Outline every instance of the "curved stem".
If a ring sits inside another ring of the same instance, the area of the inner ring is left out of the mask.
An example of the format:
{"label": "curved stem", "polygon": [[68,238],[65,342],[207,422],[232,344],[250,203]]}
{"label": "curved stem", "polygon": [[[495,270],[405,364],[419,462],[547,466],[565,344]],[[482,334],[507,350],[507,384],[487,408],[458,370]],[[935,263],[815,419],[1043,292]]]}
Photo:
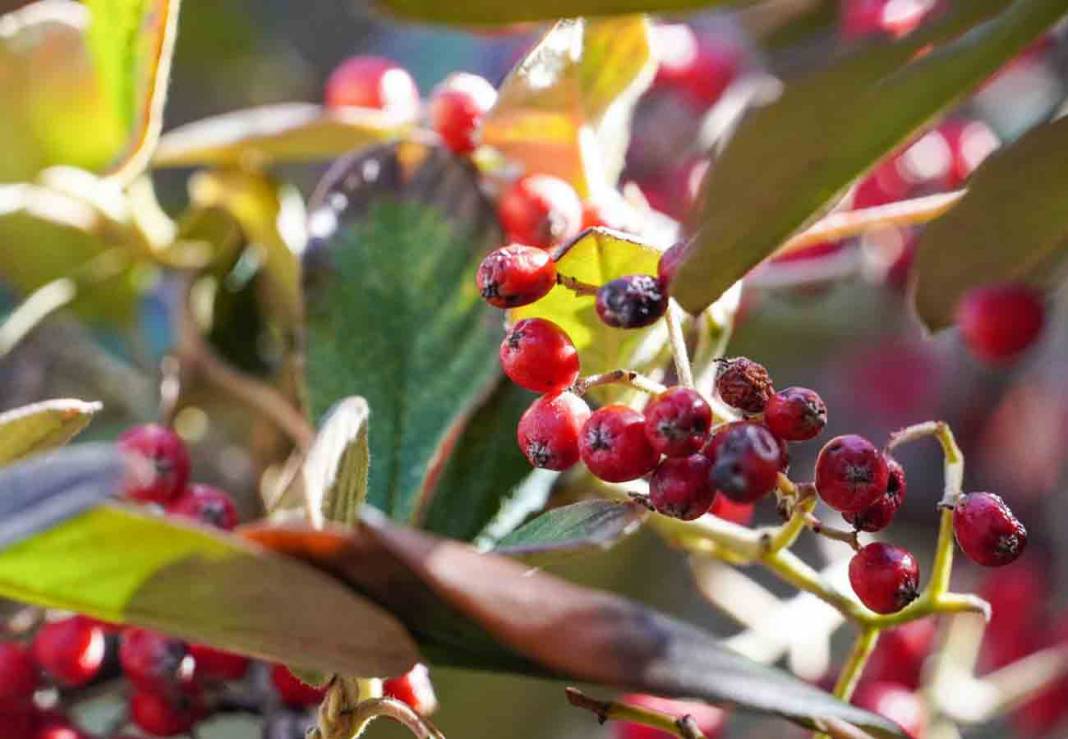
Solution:
{"label": "curved stem", "polygon": [[851,697],[862,674],[865,666],[877,643],[880,632],[880,629],[873,627],[864,627],[856,638],[846,663],[840,673],[833,691],[835,696],[848,701]]}
{"label": "curved stem", "polygon": [[674,299],[670,299],[665,317],[669,337],[670,345],[679,382],[684,386],[690,388],[694,388],[694,377],[682,325],[682,316],[683,312]]}
{"label": "curved stem", "polygon": [[556,282],[560,285],[570,290],[579,296],[595,296],[598,290],[598,286],[587,283],[572,277],[557,273]]}
{"label": "curved stem", "polygon": [[663,385],[633,370],[618,369],[609,372],[592,375],[580,379],[572,386],[571,391],[577,395],[582,396],[592,388],[597,386],[609,384],[621,384],[643,392],[656,395],[664,392],[667,388]]}

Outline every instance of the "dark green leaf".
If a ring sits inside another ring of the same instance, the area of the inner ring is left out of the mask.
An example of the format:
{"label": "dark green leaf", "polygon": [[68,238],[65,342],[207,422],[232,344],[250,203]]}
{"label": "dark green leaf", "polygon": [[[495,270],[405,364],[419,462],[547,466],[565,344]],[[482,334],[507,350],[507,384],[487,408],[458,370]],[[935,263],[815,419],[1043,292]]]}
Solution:
{"label": "dark green leaf", "polygon": [[595,549],[606,549],[636,530],[649,512],[645,507],[635,502],[624,503],[610,501],[590,500],[550,510],[525,524],[500,540],[495,547],[496,553],[522,558],[527,561],[564,553],[572,553]]}
{"label": "dark green leaf", "polygon": [[789,84],[780,100],[751,114],[743,123],[705,179],[694,247],[680,269],[672,293],[689,312],[698,313],[791,235],[831,205],[844,189],[879,159],[986,78],[1066,13],[1063,0],[989,0],[955,4],[951,12],[898,42],[864,48],[823,70]]}
{"label": "dark green leaf", "polygon": [[442,3],[429,0],[380,0],[380,4],[398,15],[416,20],[458,24],[497,24],[527,21],[547,21],[570,17],[617,15],[646,12],[657,13],[744,4],[754,0],[536,0],[524,3],[508,2],[504,0],[485,0],[475,3],[460,2]]}
{"label": "dark green leaf", "polygon": [[101,404],[72,399],[56,399],[17,408],[0,414],[0,465],[8,464],[16,460],[61,446],[78,434],[101,408]]}

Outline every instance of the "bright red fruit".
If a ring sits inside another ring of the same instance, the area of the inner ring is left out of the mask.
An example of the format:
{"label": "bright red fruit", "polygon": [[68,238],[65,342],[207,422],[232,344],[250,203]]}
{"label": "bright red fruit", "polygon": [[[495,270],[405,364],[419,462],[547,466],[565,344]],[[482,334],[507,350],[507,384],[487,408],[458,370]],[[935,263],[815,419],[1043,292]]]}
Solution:
{"label": "bright red fruit", "polygon": [[233,500],[229,494],[215,487],[204,484],[195,484],[188,487],[185,492],[167,506],[168,513],[197,521],[224,530],[232,530],[238,525],[238,513]]}
{"label": "bright red fruit", "polygon": [[865,606],[878,613],[885,614],[897,612],[913,601],[919,594],[919,568],[915,557],[903,548],[881,542],[876,542],[866,546],[854,555],[849,566],[849,577],[852,588]]}
{"label": "bright red fruit", "polygon": [[904,471],[900,464],[891,457],[885,456],[888,470],[888,481],[885,493],[871,505],[857,512],[843,514],[843,517],[859,531],[873,532],[882,530],[888,526],[899,509],[903,502],[907,486]]}
{"label": "bright red fruit", "polygon": [[816,464],[816,487],[820,498],[831,507],[842,512],[851,513],[866,509],[886,493],[889,480],[889,469],[884,455],[868,440],[856,435],[844,435],[830,440],[820,451]]}
{"label": "bright red fruit", "polygon": [[[679,718],[689,715],[694,719],[702,733],[709,739],[716,739],[721,735],[725,722],[725,712],[721,709],[706,704],[662,698],[643,694],[632,694],[621,697],[620,702],[660,712]],[[670,734],[639,724],[620,722],[614,724],[614,732],[616,739],[666,739]]]}
{"label": "bright red fruit", "polygon": [[174,693],[164,694],[139,689],[132,694],[129,701],[130,719],[141,730],[151,735],[162,737],[176,736],[188,732],[203,715],[203,710],[197,697],[183,693]]}
{"label": "bright red fruit", "polygon": [[827,411],[825,403],[815,391],[806,388],[790,387],[776,393],[768,401],[765,411],[764,422],[777,437],[786,441],[804,441],[814,438],[823,430],[827,421]]}
{"label": "bright red fruit", "polygon": [[739,357],[721,361],[717,374],[716,388],[723,402],[748,414],[758,414],[764,412],[768,402],[774,393],[770,376],[766,369],[760,364],[744,357]]}
{"label": "bright red fruit", "polygon": [[623,482],[638,478],[652,471],[659,457],[645,435],[645,417],[640,413],[624,405],[608,405],[599,409],[592,414],[583,426],[579,441],[580,456],[590,472],[600,479],[610,482]]}
{"label": "bright red fruit", "polygon": [[926,722],[926,712],[922,701],[916,693],[902,686],[884,682],[866,682],[859,686],[852,700],[854,705],[871,711],[895,722],[913,739],[920,739],[924,735]]}
{"label": "bright red fruit", "polygon": [[712,462],[710,480],[718,491],[738,503],[753,503],[772,491],[776,485],[782,459],[782,451],[778,441],[764,425],[748,421],[739,421],[727,424],[715,431],[704,453]]}
{"label": "bright red fruit", "polygon": [[668,389],[654,398],[645,408],[644,413],[646,419],[645,434],[656,452],[672,457],[685,457],[700,451],[707,441],[712,421],[711,407],[697,391],[691,388],[676,386]]}
{"label": "bright red fruit", "polygon": [[477,273],[477,283],[482,297],[493,306],[500,308],[513,308],[533,303],[548,293],[556,283],[556,266],[550,254],[536,247],[513,244],[493,251],[483,259]]}
{"label": "bright red fruit", "polygon": [[326,692],[325,688],[321,688],[309,685],[299,679],[283,665],[275,665],[271,671],[271,680],[280,698],[285,704],[296,707],[313,706],[321,702]]}
{"label": "bright red fruit", "polygon": [[738,503],[723,495],[717,493],[711,506],[708,511],[713,516],[742,525],[747,525],[752,521],[755,509],[754,505],[750,503]]}
{"label": "bright red fruit", "polygon": [[0,705],[29,703],[37,687],[39,678],[36,665],[28,649],[17,642],[2,642],[0,646]]}
{"label": "bright red fruit", "polygon": [[178,435],[168,428],[153,424],[131,427],[118,437],[118,444],[121,451],[138,461],[143,460],[148,462],[148,474],[142,475],[140,469],[135,470],[123,491],[126,496],[137,500],[164,504],[179,495],[184,489],[189,479],[190,465],[188,454],[184,443]]}
{"label": "bright red fruit", "polygon": [[48,622],[39,628],[32,644],[32,654],[39,667],[61,686],[76,687],[86,684],[96,676],[104,660],[106,648],[104,632],[99,626],[82,616],[72,616],[60,620]]}
{"label": "bright red fruit", "polygon": [[1003,566],[1012,562],[1022,553],[1027,543],[1027,531],[1001,498],[993,493],[980,492],[961,495],[954,509],[953,520],[957,543],[969,558],[981,565],[991,567]]}
{"label": "bright red fruit", "polygon": [[498,206],[499,219],[509,241],[547,249],[570,239],[578,234],[582,223],[582,204],[574,190],[566,181],[550,175],[534,174],[522,177],[513,183],[501,196]]}
{"label": "bright red fruit", "polygon": [[742,59],[741,49],[725,40],[699,40],[691,28],[682,24],[665,24],[654,27],[654,50],[658,59],[657,75],[653,84],[656,89],[669,88],[683,92],[697,110],[704,110],[714,104],[738,74]]}
{"label": "bright red fruit", "polygon": [[[89,734],[81,730],[62,714],[54,711],[41,711],[34,718],[35,727],[32,739],[91,739]],[[4,737],[8,736],[5,732]]]}
{"label": "bright red fruit", "polygon": [[409,672],[402,676],[385,680],[383,684],[383,694],[388,697],[392,697],[405,703],[420,715],[426,716],[431,714],[436,710],[438,703],[428,669],[424,664],[418,663]]}
{"label": "bright red fruit", "polygon": [[374,56],[353,56],[338,65],[327,80],[324,97],[326,105],[332,108],[359,107],[383,110],[405,118],[414,118],[419,108],[419,91],[411,75],[402,67],[390,59]]}
{"label": "bright red fruit", "polygon": [[1026,285],[1012,284],[996,284],[972,289],[961,300],[957,307],[955,320],[966,345],[977,358],[990,363],[998,363],[1013,359],[1035,342],[1041,332],[1045,319],[1045,307],[1037,292]]}
{"label": "bright red fruit", "polygon": [[515,383],[529,390],[540,393],[558,392],[572,385],[579,376],[580,364],[578,352],[567,333],[552,321],[540,318],[531,318],[518,321],[508,333],[500,345],[499,356],[501,366],[507,376]]}
{"label": "bright red fruit", "polygon": [[711,462],[703,454],[693,454],[686,457],[673,457],[662,460],[651,476],[649,487],[649,499],[655,509],[661,514],[684,520],[693,520],[707,512],[712,505],[717,493],[710,480]]}
{"label": "bright red fruit", "polygon": [[517,426],[517,439],[520,449],[531,464],[536,467],[554,470],[566,470],[580,459],[579,440],[583,426],[590,417],[589,407],[578,395],[568,392],[539,397],[524,413]]}
{"label": "bright red fruit", "polygon": [[165,692],[182,685],[190,683],[193,677],[194,661],[189,657],[187,648],[184,642],[147,629],[127,628],[120,634],[119,661],[125,676],[137,688],[150,691]]}
{"label": "bright red fruit", "polygon": [[445,146],[457,154],[471,153],[477,146],[482,118],[495,103],[497,96],[495,88],[481,76],[463,72],[450,75],[432,93],[429,104],[429,118],[431,127],[437,132]]}
{"label": "bright red fruit", "polygon": [[249,659],[243,656],[203,645],[190,644],[187,649],[194,662],[194,676],[197,681],[203,679],[225,681],[238,680],[244,677],[247,672],[250,663]]}

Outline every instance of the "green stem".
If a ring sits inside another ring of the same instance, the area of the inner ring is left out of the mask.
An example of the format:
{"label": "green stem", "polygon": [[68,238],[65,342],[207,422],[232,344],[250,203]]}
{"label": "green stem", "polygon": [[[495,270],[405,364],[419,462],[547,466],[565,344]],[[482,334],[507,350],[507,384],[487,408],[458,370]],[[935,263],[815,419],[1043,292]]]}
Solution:
{"label": "green stem", "polygon": [[665,317],[671,349],[679,381],[684,387],[694,388],[694,378],[682,325],[682,310],[674,299],[670,299]]}
{"label": "green stem", "polygon": [[851,698],[866,665],[877,643],[881,630],[876,627],[864,627],[856,638],[846,663],[840,673],[833,691],[835,696],[847,701]]}
{"label": "green stem", "polygon": [[675,717],[661,712],[615,701],[603,701],[595,699],[574,688],[569,687],[564,689],[568,700],[573,706],[593,712],[601,723],[610,720],[618,720],[645,725],[684,739],[707,739],[690,716]]}

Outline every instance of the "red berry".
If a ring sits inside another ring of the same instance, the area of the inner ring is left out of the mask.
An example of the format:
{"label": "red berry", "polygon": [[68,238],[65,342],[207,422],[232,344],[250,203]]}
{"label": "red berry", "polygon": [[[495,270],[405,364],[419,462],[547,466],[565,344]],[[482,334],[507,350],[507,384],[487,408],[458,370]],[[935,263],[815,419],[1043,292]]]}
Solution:
{"label": "red berry", "polygon": [[203,679],[223,681],[239,680],[245,676],[250,663],[249,659],[244,656],[198,644],[190,644],[187,649],[194,662],[194,675],[197,680]]}
{"label": "red berry", "polygon": [[693,520],[707,512],[712,505],[717,493],[710,481],[711,462],[703,454],[693,454],[687,457],[677,457],[667,458],[660,462],[650,480],[650,502],[659,513],[683,520]]}
{"label": "red berry", "polygon": [[859,511],[850,513],[844,513],[843,517],[859,531],[874,532],[886,528],[890,523],[902,504],[907,487],[904,471],[900,464],[888,455],[885,459],[888,469],[888,481],[885,493],[877,499],[875,503]]}
{"label": "red berry", "polygon": [[[695,720],[700,731],[709,739],[715,739],[721,735],[725,722],[724,710],[702,703],[675,700],[640,694],[630,694],[622,697],[620,701],[627,704],[667,714],[679,718],[689,715]],[[614,724],[616,739],[667,739],[671,734],[640,724],[620,722]]]}
{"label": "red berry", "polygon": [[854,705],[871,711],[897,723],[911,739],[920,739],[924,735],[926,722],[926,712],[923,703],[916,693],[902,686],[884,682],[866,682],[859,686],[852,700]]}
{"label": "red berry", "polygon": [[184,642],[147,629],[127,628],[120,634],[119,661],[125,676],[137,688],[148,691],[165,692],[181,685],[190,683],[193,675],[194,661],[189,657],[187,648]]}
{"label": "red berry", "polygon": [[[55,711],[45,711],[38,713],[34,718],[35,728],[32,739],[91,739],[90,735],[80,730],[66,717]],[[5,732],[4,737],[9,736]]]}
{"label": "red berry", "polygon": [[952,162],[947,185],[952,188],[960,188],[984,160],[1000,146],[1000,141],[996,133],[982,121],[968,120],[949,120],[939,126],[938,131],[945,139],[952,153]]}
{"label": "red berry", "polygon": [[27,648],[16,642],[2,642],[0,646],[0,705],[17,704],[29,704],[38,684],[38,672],[32,656]]}
{"label": "red berry", "polygon": [[686,387],[677,386],[668,389],[653,399],[645,409],[646,424],[645,431],[649,442],[658,453],[673,457],[685,457],[700,451],[707,441],[712,421],[711,407],[697,391]]}
{"label": "red berry", "polygon": [[582,221],[582,207],[581,202],[574,190],[566,181],[550,175],[533,174],[522,177],[512,184],[501,196],[498,208],[499,218],[508,240],[546,249],[571,239],[579,233]]}
{"label": "red berry", "polygon": [[673,245],[661,254],[658,263],[658,277],[666,291],[670,284],[674,281],[678,269],[686,255],[687,242],[681,241]]}
{"label": "red berry", "polygon": [[583,426],[579,441],[580,455],[590,472],[600,479],[610,482],[623,482],[638,478],[653,470],[657,463],[658,456],[646,437],[644,415],[624,405],[608,405],[599,409],[592,414]]}
{"label": "red berry", "polygon": [[833,438],[821,449],[816,464],[816,485],[819,496],[825,503],[839,511],[849,513],[861,511],[869,507],[885,494],[889,480],[889,469],[884,455],[868,440],[856,435],[846,435]]}
{"label": "red berry", "polygon": [[429,119],[431,127],[437,132],[445,146],[457,154],[466,154],[474,151],[477,145],[482,118],[496,101],[497,92],[487,80],[477,75],[462,72],[452,74],[432,93],[429,105]]}
{"label": "red berry", "polygon": [[763,365],[743,357],[722,361],[717,372],[716,389],[723,402],[748,414],[758,414],[764,411],[774,392],[770,376]]}
{"label": "red berry", "polygon": [[204,484],[195,484],[188,487],[183,494],[167,505],[167,512],[173,515],[191,519],[224,530],[232,530],[238,525],[238,513],[233,500],[229,494],[217,488]]}
{"label": "red berry", "polygon": [[535,247],[520,245],[510,245],[493,251],[482,260],[477,275],[477,281],[481,296],[490,304],[499,308],[512,308],[533,303],[547,294],[556,283],[556,266],[550,254]]}
{"label": "red berry", "polygon": [[313,706],[321,702],[326,692],[325,688],[321,688],[309,685],[300,680],[287,668],[283,665],[275,665],[271,672],[271,680],[280,698],[285,704],[296,707]]}
{"label": "red berry", "polygon": [[129,702],[130,718],[133,724],[146,733],[154,736],[165,737],[176,736],[188,732],[204,714],[197,696],[183,693],[159,693],[138,689],[132,695]]}
{"label": "red berry", "polygon": [[38,665],[54,680],[62,686],[77,687],[86,684],[96,676],[104,660],[106,648],[104,631],[98,626],[82,616],[74,616],[43,624],[35,636],[32,647],[33,656]]}
{"label": "red berry", "polygon": [[827,421],[827,410],[822,398],[814,391],[806,388],[790,387],[778,392],[769,399],[765,411],[765,423],[776,436],[787,441],[804,441],[814,438],[823,430]]}
{"label": "red berry", "polygon": [[958,500],[953,512],[954,529],[957,542],[968,557],[980,565],[991,567],[1003,566],[1012,562],[1023,552],[1027,543],[1027,530],[1015,516],[1000,496],[985,492],[963,494]]}
{"label": "red berry", "polygon": [[704,453],[712,462],[710,481],[719,492],[739,503],[753,503],[772,491],[777,483],[782,457],[780,443],[764,425],[748,421],[739,421],[724,425],[715,431]]}
{"label": "red berry", "polygon": [[865,677],[878,681],[895,683],[910,689],[917,689],[920,684],[922,670],[925,660],[934,648],[937,631],[937,624],[935,618],[924,618],[887,630],[882,633],[865,672]]}
{"label": "red berry", "polygon": [[1036,291],[1026,285],[1000,284],[971,289],[961,300],[956,311],[956,323],[967,346],[975,356],[986,362],[997,363],[1012,359],[1026,349],[1037,339],[1044,325],[1045,311],[1044,305]]}
{"label": "red berry", "polygon": [[136,480],[128,481],[124,493],[127,497],[147,502],[165,503],[179,495],[184,489],[189,479],[190,463],[186,448],[180,437],[171,430],[155,424],[148,424],[127,429],[117,440],[121,451],[137,460],[147,460],[150,473],[143,477],[138,474]]}
{"label": "red berry", "polygon": [[542,393],[558,392],[572,385],[579,376],[580,364],[578,352],[567,333],[552,321],[540,318],[531,318],[519,321],[513,326],[500,345],[499,357],[502,368],[507,376],[518,385],[532,391]]}
{"label": "red berry", "polygon": [[658,279],[650,275],[639,274],[621,277],[611,281],[598,289],[596,297],[596,312],[604,323],[615,328],[632,329],[648,326],[656,322],[666,311],[668,303],[668,296],[663,286]]}
{"label": "red berry", "polygon": [[420,663],[415,665],[408,673],[399,677],[388,679],[383,682],[383,695],[402,701],[422,716],[427,716],[434,712],[438,705],[436,695],[426,666]]}
{"label": "red berry", "polygon": [[589,407],[581,398],[569,391],[540,397],[525,411],[518,424],[517,431],[518,444],[524,455],[534,467],[556,470],[565,470],[577,462],[580,456],[579,439],[583,426],[590,417]]}
{"label": "red berry", "polygon": [[37,713],[31,705],[0,703],[0,727],[3,727],[5,739],[36,739]]}
{"label": "red berry", "polygon": [[659,63],[653,87],[675,89],[685,94],[695,109],[702,110],[711,107],[738,74],[741,61],[741,53],[738,47],[722,39],[716,43],[699,39],[689,27],[681,24],[658,25],[654,30],[654,46]]}
{"label": "red berry", "polygon": [[717,493],[711,506],[708,511],[713,516],[742,525],[748,525],[753,519],[755,507],[752,503],[737,503],[726,496]]}
{"label": "red berry", "polygon": [[373,56],[353,56],[337,66],[328,79],[325,88],[325,103],[329,108],[359,107],[383,110],[405,118],[414,118],[419,108],[419,91],[411,75],[402,67],[390,59]]}
{"label": "red berry", "polygon": [[877,541],[866,546],[854,555],[849,566],[849,577],[852,588],[865,606],[878,613],[885,614],[897,612],[913,601],[919,594],[919,566],[914,556],[903,548]]}

